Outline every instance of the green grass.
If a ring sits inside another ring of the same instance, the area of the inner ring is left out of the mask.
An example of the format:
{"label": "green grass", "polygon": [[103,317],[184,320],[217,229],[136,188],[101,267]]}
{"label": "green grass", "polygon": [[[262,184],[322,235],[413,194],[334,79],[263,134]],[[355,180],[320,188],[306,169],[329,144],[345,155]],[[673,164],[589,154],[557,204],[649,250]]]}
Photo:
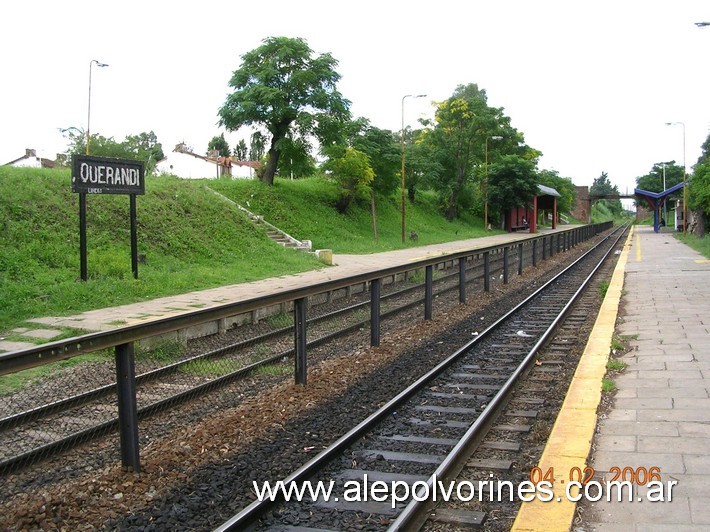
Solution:
{"label": "green grass", "polygon": [[623,337],[619,337],[615,335],[612,339],[611,345],[611,349],[617,351],[622,351],[626,349],[626,347],[623,342],[624,342]]}
{"label": "green grass", "polygon": [[628,365],[624,362],[619,360],[610,359],[607,363],[606,368],[610,371],[614,371],[618,372],[624,370],[627,366]]}
{"label": "green grass", "polygon": [[616,385],[614,381],[610,379],[606,378],[605,377],[602,381],[602,392],[607,393],[608,393],[612,392],[616,390]]}
{"label": "green grass", "polygon": [[710,234],[707,234],[700,238],[690,233],[686,233],[685,238],[682,233],[676,233],[674,236],[679,240],[693,249],[697,251],[707,258],[710,258]]}
{"label": "green grass", "polygon": [[253,375],[276,376],[282,376],[292,374],[294,370],[292,365],[280,363],[270,364],[257,367],[252,372]]}
{"label": "green grass", "polygon": [[604,299],[608,290],[609,284],[609,280],[604,279],[600,282],[598,287],[600,298]]}

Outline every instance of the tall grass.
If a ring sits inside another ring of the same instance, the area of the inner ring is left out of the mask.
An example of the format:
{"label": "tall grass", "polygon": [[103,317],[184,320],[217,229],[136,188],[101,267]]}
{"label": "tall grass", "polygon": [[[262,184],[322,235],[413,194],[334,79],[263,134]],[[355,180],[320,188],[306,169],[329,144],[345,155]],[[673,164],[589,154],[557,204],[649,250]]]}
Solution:
{"label": "tall grass", "polygon": [[685,238],[682,233],[676,233],[675,237],[679,240],[700,253],[706,258],[710,258],[710,234],[706,234],[701,238],[698,237],[690,233],[686,233]]}

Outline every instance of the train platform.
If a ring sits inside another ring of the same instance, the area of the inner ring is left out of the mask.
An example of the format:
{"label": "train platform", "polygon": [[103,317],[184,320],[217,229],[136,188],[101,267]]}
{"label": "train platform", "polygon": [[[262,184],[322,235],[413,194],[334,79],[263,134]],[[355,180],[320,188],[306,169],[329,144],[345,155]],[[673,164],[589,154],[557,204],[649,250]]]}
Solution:
{"label": "train platform", "polygon": [[[710,482],[710,261],[667,233],[654,234],[652,226],[636,226],[628,237],[588,344],[539,464],[543,473],[554,467],[554,498],[546,502],[538,500],[523,504],[513,527],[517,531],[545,530],[660,531],[710,530],[710,506],[706,503]],[[598,408],[601,397],[600,389],[614,335],[631,347],[618,359],[627,365],[620,373],[610,376],[617,388],[611,407]],[[567,490],[580,476],[593,479],[588,494]],[[605,483],[614,481],[629,480],[633,489],[624,491],[621,503],[617,499],[618,492]],[[576,498],[582,495],[579,510],[568,494]],[[643,486],[647,480],[660,481],[658,485]]]}
{"label": "train platform", "polygon": [[110,330],[122,326],[145,322],[222,304],[260,296],[372,271],[409,262],[464,250],[490,246],[570,229],[576,225],[559,225],[557,229],[541,228],[536,235],[519,232],[496,234],[489,236],[364,255],[334,254],[332,266],[306,272],[198,291],[113,307],[98,309],[60,317],[38,317],[27,321],[32,325],[8,331],[11,335],[26,337],[29,341],[12,341],[0,339],[0,352],[18,350],[49,341],[63,333],[61,328],[70,328],[90,332]]}

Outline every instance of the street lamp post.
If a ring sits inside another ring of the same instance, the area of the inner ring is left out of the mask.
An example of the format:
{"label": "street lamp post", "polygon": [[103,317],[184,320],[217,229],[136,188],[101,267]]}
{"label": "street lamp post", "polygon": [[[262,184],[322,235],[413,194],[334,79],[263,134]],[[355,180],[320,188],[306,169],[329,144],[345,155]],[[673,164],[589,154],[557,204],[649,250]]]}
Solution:
{"label": "street lamp post", "polygon": [[683,182],[684,185],[683,190],[683,233],[684,237],[686,236],[687,220],[687,189],[686,166],[686,143],[685,126],[684,122],[667,122],[666,125],[681,125],[683,133],[683,167],[684,165]]}
{"label": "street lamp post", "polygon": [[[663,161],[662,166],[663,191],[665,192],[666,188],[666,163],[664,162]],[[667,212],[667,197],[663,204],[664,210],[663,219],[667,226],[668,223]]]}
{"label": "street lamp post", "polygon": [[99,67],[108,67],[109,65],[98,61],[94,59],[90,61],[89,79],[88,96],[87,128],[86,133],[86,155],[89,155],[90,133],[90,127],[91,105],[91,91],[92,69],[93,64],[95,64]]}
{"label": "street lamp post", "polygon": [[405,243],[405,160],[404,137],[404,105],[405,99],[409,97],[418,98],[426,97],[426,94],[413,95],[409,94],[402,97],[402,105],[401,116],[402,120],[401,137],[401,233],[402,243]]}
{"label": "street lamp post", "polygon": [[[486,136],[485,141],[485,147],[484,151],[485,155],[484,170],[484,230],[488,230],[488,141],[490,137]],[[499,140],[504,137],[498,136],[491,136],[490,139],[493,140]]]}

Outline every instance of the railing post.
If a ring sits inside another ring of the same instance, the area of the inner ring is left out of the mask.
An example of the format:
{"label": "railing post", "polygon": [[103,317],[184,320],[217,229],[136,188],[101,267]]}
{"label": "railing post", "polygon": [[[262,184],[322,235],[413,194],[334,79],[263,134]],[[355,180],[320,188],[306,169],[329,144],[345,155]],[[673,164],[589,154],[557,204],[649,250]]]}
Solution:
{"label": "railing post", "polygon": [[428,265],[425,269],[425,314],[424,319],[428,321],[432,319],[433,293],[433,265]]}
{"label": "railing post", "polygon": [[484,291],[489,292],[490,290],[490,269],[489,252],[487,251],[483,253],[484,259]]}
{"label": "railing post", "polygon": [[503,280],[504,284],[508,284],[509,268],[508,261],[509,263],[509,246],[505,246],[503,249],[503,261],[504,265],[503,270]]}
{"label": "railing post", "polygon": [[307,298],[299,298],[294,301],[294,331],[295,351],[295,380],[296,384],[307,385],[307,359],[306,346],[307,340],[306,317],[306,306]]}
{"label": "railing post", "polygon": [[459,302],[463,304],[466,302],[466,258],[462,256],[459,260]]}
{"label": "railing post", "polygon": [[134,347],[133,342],[115,346],[119,430],[120,434],[120,444],[122,465],[136,472],[140,472],[140,462],[137,411]]}
{"label": "railing post", "polygon": [[381,279],[374,279],[371,283],[371,306],[370,304],[371,312],[370,326],[371,334],[371,347],[378,347],[380,344],[380,308],[381,286]]}
{"label": "railing post", "polygon": [[532,242],[532,266],[535,267],[537,266],[537,247],[538,239],[534,239]]}
{"label": "railing post", "polygon": [[523,272],[523,244],[522,242],[518,244],[518,275],[521,276]]}

